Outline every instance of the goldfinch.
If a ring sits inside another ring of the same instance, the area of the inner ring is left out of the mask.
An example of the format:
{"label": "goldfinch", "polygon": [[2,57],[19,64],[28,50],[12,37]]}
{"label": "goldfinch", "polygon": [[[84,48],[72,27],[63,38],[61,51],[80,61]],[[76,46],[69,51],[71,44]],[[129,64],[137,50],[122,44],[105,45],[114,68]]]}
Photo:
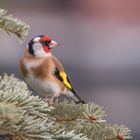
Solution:
{"label": "goldfinch", "polygon": [[63,67],[59,60],[54,56],[52,55],[51,50],[55,47],[60,45],[57,43],[48,36],[46,35],[41,35],[34,38],[30,41],[25,49],[25,51],[20,61],[20,66],[22,74],[25,79],[30,86],[40,95],[47,97],[51,96],[53,99],[53,97],[57,97],[62,94],[63,94],[70,97],[77,103],[85,103],[76,93],[73,88]]}

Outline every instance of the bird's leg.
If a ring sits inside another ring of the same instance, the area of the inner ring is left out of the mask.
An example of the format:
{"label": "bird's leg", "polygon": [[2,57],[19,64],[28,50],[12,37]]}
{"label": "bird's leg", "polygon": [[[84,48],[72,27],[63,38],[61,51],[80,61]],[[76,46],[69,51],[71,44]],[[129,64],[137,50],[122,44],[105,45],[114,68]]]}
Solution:
{"label": "bird's leg", "polygon": [[45,96],[44,99],[44,101],[48,103],[50,105],[54,104],[53,103],[54,96]]}
{"label": "bird's leg", "polygon": [[61,94],[59,93],[55,93],[51,96],[46,96],[44,97],[44,101],[48,103],[50,105],[54,104],[53,103],[54,98],[59,96]]}

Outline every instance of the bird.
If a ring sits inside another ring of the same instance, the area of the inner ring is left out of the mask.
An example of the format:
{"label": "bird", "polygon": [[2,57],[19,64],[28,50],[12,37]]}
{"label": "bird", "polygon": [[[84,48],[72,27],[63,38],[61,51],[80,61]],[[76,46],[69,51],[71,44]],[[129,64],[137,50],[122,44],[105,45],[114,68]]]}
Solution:
{"label": "bird", "polygon": [[52,54],[52,49],[59,46],[59,43],[58,43],[52,39],[47,35],[39,35],[30,40],[30,41],[25,48],[24,52],[20,60],[20,66],[21,72],[25,80],[37,94],[43,96],[46,101],[51,99],[52,101],[54,97],[57,97],[63,94],[71,98],[74,102],[78,104],[79,103],[85,104],[85,101],[80,98],[77,94],[73,88],[71,83],[64,69],[64,68],[59,59]]}

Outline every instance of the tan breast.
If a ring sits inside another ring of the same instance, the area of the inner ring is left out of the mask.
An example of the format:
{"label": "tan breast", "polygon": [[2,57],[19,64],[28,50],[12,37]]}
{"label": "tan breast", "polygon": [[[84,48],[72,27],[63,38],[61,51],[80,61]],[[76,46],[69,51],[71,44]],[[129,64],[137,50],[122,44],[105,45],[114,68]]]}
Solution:
{"label": "tan breast", "polygon": [[20,65],[21,71],[24,77],[27,78],[28,75],[31,71],[32,73],[35,77],[40,77],[38,78],[43,79],[54,69],[54,65],[52,60],[51,57],[35,57],[29,54],[27,49],[26,49],[24,54],[20,61]]}

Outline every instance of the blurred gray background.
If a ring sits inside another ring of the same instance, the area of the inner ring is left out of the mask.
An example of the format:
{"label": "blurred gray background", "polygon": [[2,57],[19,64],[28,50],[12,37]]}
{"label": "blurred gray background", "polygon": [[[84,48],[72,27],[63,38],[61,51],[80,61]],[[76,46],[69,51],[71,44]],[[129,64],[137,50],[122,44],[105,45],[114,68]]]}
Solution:
{"label": "blurred gray background", "polygon": [[17,18],[18,18],[30,25],[31,27],[29,34],[23,44],[19,44],[18,40],[15,36],[11,37],[2,30],[0,30],[0,74],[6,72],[10,74],[13,73],[20,78],[22,78],[19,69],[19,60],[23,52],[25,45],[35,36],[43,34],[48,35],[62,45],[53,51],[56,56],[61,60],[73,84],[73,86],[82,98],[87,101],[94,101],[105,109],[108,115],[107,120],[112,123],[124,124],[132,130],[133,138],[135,140],[140,140],[140,135],[139,131],[140,123],[140,112],[138,108],[140,107],[140,1],[138,0],[94,0],[26,0],[22,1],[16,0],[8,1],[10,0],[0,0],[0,8],[3,8],[7,10]]}

